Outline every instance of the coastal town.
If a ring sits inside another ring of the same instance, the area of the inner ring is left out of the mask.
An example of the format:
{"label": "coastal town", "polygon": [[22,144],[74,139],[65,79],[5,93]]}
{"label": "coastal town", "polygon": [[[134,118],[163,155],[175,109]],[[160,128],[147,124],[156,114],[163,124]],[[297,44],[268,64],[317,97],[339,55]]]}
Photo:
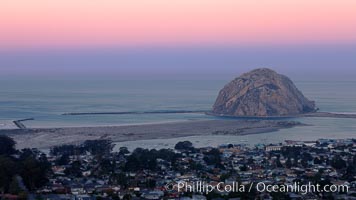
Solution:
{"label": "coastal town", "polygon": [[356,200],[356,0],[94,0],[0,0],[0,200]]}
{"label": "coastal town", "polygon": [[[277,144],[259,144],[252,147],[239,144],[227,144],[216,147],[195,148],[190,141],[177,142],[174,149],[146,149],[138,148],[131,152],[125,147],[120,147],[118,152],[112,151],[114,145],[108,140],[89,140],[79,145],[64,145],[53,147],[47,155],[35,149],[27,149],[11,151],[2,146],[0,160],[0,170],[6,173],[1,175],[0,186],[2,199],[27,199],[63,200],[130,199],[196,199],[200,200],[211,199],[215,200],[228,199],[236,200],[243,199],[356,199],[356,139],[320,139],[316,141],[287,141]],[[313,184],[321,187],[330,186],[330,191],[269,191],[261,192],[261,188],[255,186],[261,185],[302,185]],[[11,173],[7,172],[7,160],[13,162],[12,166],[20,165],[26,169]],[[211,190],[194,187],[202,184],[211,186]],[[235,184],[235,190],[227,187]],[[1,140],[10,139],[2,136]],[[178,188],[184,182],[184,187]],[[248,192],[242,188],[249,188]]]}

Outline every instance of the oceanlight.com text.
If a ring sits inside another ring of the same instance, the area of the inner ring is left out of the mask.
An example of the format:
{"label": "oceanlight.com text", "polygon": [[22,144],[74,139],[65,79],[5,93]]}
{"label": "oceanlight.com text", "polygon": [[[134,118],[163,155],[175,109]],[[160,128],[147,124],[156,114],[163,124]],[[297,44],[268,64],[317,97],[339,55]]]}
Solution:
{"label": "oceanlight.com text", "polygon": [[283,193],[287,193],[289,192],[302,194],[304,195],[310,193],[324,193],[322,192],[331,193],[337,193],[339,192],[346,193],[350,190],[348,185],[326,185],[314,184],[310,183],[306,184],[295,183],[291,184],[284,184],[280,185],[276,184],[267,184],[263,182],[253,183],[247,185],[241,184],[237,182],[233,182],[229,184],[222,182],[212,184],[201,181],[191,182],[180,181],[176,183],[168,183],[166,186],[166,190],[173,191],[182,192],[199,193],[203,193],[207,194],[213,192],[218,192],[222,193],[229,192],[242,193],[255,191],[263,193],[263,192],[274,193],[280,192]]}

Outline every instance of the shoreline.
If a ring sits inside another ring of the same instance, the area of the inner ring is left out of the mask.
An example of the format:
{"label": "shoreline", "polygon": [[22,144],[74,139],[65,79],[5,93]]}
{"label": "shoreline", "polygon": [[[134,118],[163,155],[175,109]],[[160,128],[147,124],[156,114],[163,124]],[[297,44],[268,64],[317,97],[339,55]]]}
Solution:
{"label": "shoreline", "polygon": [[156,124],[133,125],[117,126],[86,127],[64,128],[36,128],[20,129],[0,130],[0,135],[7,135],[15,140],[17,144],[16,146],[18,149],[27,148],[48,148],[59,145],[66,144],[78,144],[84,142],[85,140],[104,139],[108,139],[114,142],[119,142],[140,140],[163,139],[176,138],[192,136],[217,135],[243,135],[264,133],[276,131],[280,129],[291,128],[297,126],[301,126],[306,125],[299,122],[293,121],[263,120],[225,120],[222,119],[218,120],[200,120],[180,122],[172,122]]}
{"label": "shoreline", "polygon": [[[293,120],[296,118],[335,118],[356,119],[356,113],[332,112],[314,112],[301,114],[280,116],[237,116],[220,114],[199,110],[194,111],[186,110],[176,110],[172,111],[156,111],[134,112],[91,112],[69,113],[64,113],[60,115],[64,116],[68,116],[72,115],[74,116],[93,115],[124,115],[128,114],[130,115],[153,114],[185,114],[189,113],[204,114],[208,116],[215,117],[216,119],[193,119],[198,121],[203,120],[218,120],[218,119],[225,120],[229,119],[248,120],[284,120],[288,119]],[[87,128],[104,127],[115,126],[113,127],[121,126],[144,125],[157,124],[181,122],[186,122],[191,120],[179,120],[161,121],[153,122],[131,123],[120,124],[92,125],[79,126],[77,125],[64,125],[56,127],[51,126],[28,127],[22,122],[36,119],[32,118],[26,118],[24,119],[16,120],[0,121],[0,130],[26,129],[45,129],[68,128]]]}

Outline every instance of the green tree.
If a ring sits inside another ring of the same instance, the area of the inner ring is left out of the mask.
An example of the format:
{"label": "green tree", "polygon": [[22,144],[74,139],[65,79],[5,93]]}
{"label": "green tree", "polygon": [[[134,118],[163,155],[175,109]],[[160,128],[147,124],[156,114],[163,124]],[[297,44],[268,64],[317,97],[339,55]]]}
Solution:
{"label": "green tree", "polygon": [[16,195],[17,195],[22,191],[19,185],[19,183],[16,177],[17,176],[13,176],[11,183],[9,185],[9,193]]}
{"label": "green tree", "polygon": [[0,156],[0,188],[2,192],[8,192],[9,188],[9,184],[12,180],[14,176],[16,173],[16,168],[17,170],[16,164],[12,159],[6,156]]}
{"label": "green tree", "polygon": [[214,165],[218,167],[222,166],[221,165],[221,153],[218,149],[214,148],[208,152],[206,152],[204,157],[203,160],[209,165]]}
{"label": "green tree", "polygon": [[193,148],[193,144],[189,141],[180,141],[182,142],[178,142],[175,146],[174,148],[177,150],[189,150]]}
{"label": "green tree", "polygon": [[322,164],[322,162],[317,156],[314,160],[314,164]]}
{"label": "green tree", "polygon": [[119,154],[121,155],[125,155],[130,153],[130,152],[127,147],[120,147],[119,150]]}
{"label": "green tree", "polygon": [[290,157],[289,156],[285,164],[286,166],[286,168],[291,168],[292,166],[292,162]]}
{"label": "green tree", "polygon": [[116,175],[115,175],[114,179],[116,184],[118,184],[125,189],[126,188],[128,187],[129,178],[127,177],[125,173],[120,173]]}
{"label": "green tree", "polygon": [[65,172],[66,175],[74,177],[82,177],[81,166],[81,162],[79,161],[75,161],[70,164],[70,167],[66,168],[64,172]]}
{"label": "green tree", "polygon": [[0,155],[11,155],[15,153],[16,152],[15,148],[16,142],[11,138],[5,135],[0,135]]}
{"label": "green tree", "polygon": [[56,165],[68,165],[70,161],[69,155],[68,154],[64,154],[62,155],[55,161]]}
{"label": "green tree", "polygon": [[275,162],[276,166],[276,167],[280,168],[284,167],[283,166],[280,160],[280,156],[277,156],[276,163]]}
{"label": "green tree", "polygon": [[93,155],[103,155],[111,153],[112,149],[113,149],[114,145],[111,140],[88,140],[83,143],[84,149],[85,149],[91,153]]}
{"label": "green tree", "polygon": [[340,157],[342,156],[336,155],[336,157],[335,155],[331,161],[331,166],[335,168],[336,169],[341,169],[346,168],[346,161],[345,161]]}
{"label": "green tree", "polygon": [[35,158],[31,156],[28,157],[21,161],[22,168],[20,172],[21,177],[22,177],[24,182],[28,189],[32,191],[33,190],[38,188],[44,185],[48,182],[47,176],[50,170],[48,163],[38,160]]}

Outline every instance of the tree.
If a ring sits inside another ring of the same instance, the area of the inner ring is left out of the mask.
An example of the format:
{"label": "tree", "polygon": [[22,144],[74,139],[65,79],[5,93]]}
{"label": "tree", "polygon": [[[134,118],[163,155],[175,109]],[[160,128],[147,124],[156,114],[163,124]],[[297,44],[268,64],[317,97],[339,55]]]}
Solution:
{"label": "tree", "polygon": [[20,173],[20,174],[25,184],[29,190],[33,190],[38,188],[44,185],[48,182],[47,176],[50,170],[50,168],[47,162],[38,160],[35,158],[31,156],[30,156],[21,161],[22,170],[21,168]]}
{"label": "tree", "polygon": [[191,160],[189,163],[189,169],[192,170],[199,171],[203,169],[205,167],[203,165],[195,161]]}
{"label": "tree", "polygon": [[52,148],[51,149],[50,154],[55,156],[67,154],[68,155],[73,155],[78,151],[78,147],[74,145],[65,144],[60,146],[56,146]]}
{"label": "tree", "polygon": [[338,155],[336,155],[336,157],[335,155],[331,161],[331,166],[335,168],[336,169],[341,169],[346,168],[346,161],[345,161]]}
{"label": "tree", "polygon": [[69,155],[68,154],[64,154],[61,156],[55,161],[56,165],[68,165],[70,161]]}
{"label": "tree", "polygon": [[240,167],[240,171],[248,171],[248,169],[247,165],[244,164],[244,165]]}
{"label": "tree", "polygon": [[11,183],[9,185],[9,193],[16,195],[17,195],[22,191],[20,187],[19,188],[19,183],[16,177],[17,176],[13,176]]}
{"label": "tree", "polygon": [[247,161],[247,164],[250,165],[254,164],[254,159],[251,157],[249,157]]}
{"label": "tree", "polygon": [[112,177],[114,185],[115,184],[119,184],[123,189],[124,187],[124,189],[128,187],[129,179],[126,175],[127,174],[120,172],[122,173],[117,174],[113,174]]}
{"label": "tree", "polygon": [[84,142],[83,147],[93,155],[102,155],[111,153],[112,149],[113,149],[114,145],[111,140],[88,140]]}
{"label": "tree", "polygon": [[225,174],[221,174],[220,179],[221,181],[225,181],[227,179],[231,177],[231,173],[223,173]]}
{"label": "tree", "polygon": [[290,169],[292,166],[292,162],[290,157],[289,156],[285,164],[287,169],[288,167]]}
{"label": "tree", "polygon": [[99,163],[99,173],[103,175],[108,175],[114,172],[115,168],[115,162],[113,162],[109,159],[103,158],[105,159],[102,159]]}
{"label": "tree", "polygon": [[322,164],[322,162],[317,156],[314,160],[314,164]]}
{"label": "tree", "polygon": [[313,156],[312,158],[311,154],[305,152],[301,154],[302,160],[301,158],[301,162],[302,166],[306,168],[307,166],[308,168],[308,161],[312,161],[313,160]]}
{"label": "tree", "polygon": [[16,143],[13,139],[5,135],[0,135],[0,155],[11,155],[15,153],[16,151],[15,147]]}
{"label": "tree", "polygon": [[65,174],[70,176],[77,177],[81,177],[82,175],[81,169],[81,165],[80,161],[75,161],[71,163],[70,167],[66,168],[64,172],[65,172]]}
{"label": "tree", "polygon": [[155,170],[157,167],[157,163],[156,159],[150,159],[147,164],[148,165],[147,168],[151,170]]}
{"label": "tree", "polygon": [[157,159],[161,159],[167,162],[169,162],[174,166],[176,162],[176,161],[180,156],[181,155],[177,154],[170,149],[163,149],[159,150],[153,149],[150,150],[141,148],[136,148],[132,153],[132,154],[126,157],[126,162],[124,168],[125,171],[135,171],[144,169],[155,170],[157,167]]}
{"label": "tree", "polygon": [[0,156],[0,189],[4,192],[8,192],[9,187],[9,183],[11,182],[13,178],[16,173],[16,163],[11,159],[5,156]]}
{"label": "tree", "polygon": [[131,200],[132,198],[133,197],[129,194],[125,194],[123,197],[123,200]]}
{"label": "tree", "polygon": [[353,181],[353,177],[355,173],[356,175],[356,170],[354,166],[350,165],[348,167],[347,165],[346,171],[344,175],[345,180],[346,179],[350,179],[349,180]]}
{"label": "tree", "polygon": [[144,149],[140,148],[136,148],[131,155],[127,157],[127,161],[125,165],[125,170],[130,171],[135,171],[144,169],[148,169],[152,170],[156,169],[157,165],[157,161],[156,163],[157,158],[159,158],[159,151],[153,149],[153,150]]}
{"label": "tree", "polygon": [[205,155],[203,159],[206,163],[206,164],[210,165],[214,165],[218,167],[222,166],[221,165],[221,153],[218,149],[214,148],[208,152],[205,153]]}
{"label": "tree", "polygon": [[278,156],[276,162],[276,167],[280,168],[284,167],[283,166],[280,160],[280,156]]}
{"label": "tree", "polygon": [[148,185],[146,186],[152,189],[156,187],[156,180],[154,179],[148,179],[146,183]]}
{"label": "tree", "polygon": [[119,150],[119,154],[121,155],[125,155],[130,153],[130,152],[127,147],[120,147]]}
{"label": "tree", "polygon": [[175,149],[178,150],[189,150],[193,148],[193,144],[189,141],[182,141],[180,142],[179,142],[175,145]]}
{"label": "tree", "polygon": [[141,169],[142,168],[141,164],[142,164],[137,156],[134,156],[133,154],[131,155],[127,158],[127,160],[125,164],[125,171],[136,171]]}

